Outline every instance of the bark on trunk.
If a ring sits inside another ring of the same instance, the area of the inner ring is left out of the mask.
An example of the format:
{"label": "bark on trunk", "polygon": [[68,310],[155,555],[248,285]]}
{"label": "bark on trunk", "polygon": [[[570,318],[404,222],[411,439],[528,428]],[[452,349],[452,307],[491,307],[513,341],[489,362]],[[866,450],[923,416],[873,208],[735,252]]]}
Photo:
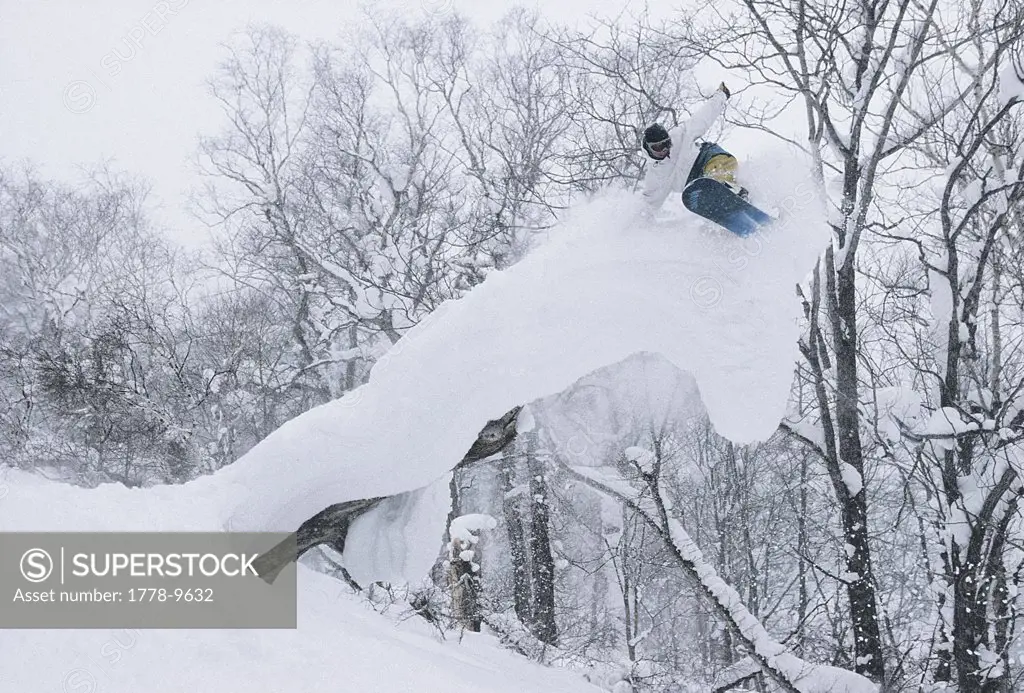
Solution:
{"label": "bark on trunk", "polygon": [[[479,564],[479,543],[475,547],[468,545],[457,539],[452,539],[451,544],[448,575],[452,601],[453,618],[460,627],[473,632],[480,632],[482,621],[482,614],[480,610],[479,597],[481,586],[479,572],[473,570],[473,563]],[[474,550],[475,556],[473,560],[463,560],[459,555],[465,550]]]}
{"label": "bark on trunk", "polygon": [[512,569],[514,610],[521,623],[528,625],[531,620],[531,600],[526,539],[521,500],[522,492],[517,486],[516,466],[513,460],[507,459],[501,463],[502,486],[504,491],[503,502],[503,511],[508,537]]}
{"label": "bark on trunk", "polygon": [[550,540],[550,521],[546,477],[546,464],[537,456],[536,435],[531,435],[527,441],[527,468],[529,476],[531,530],[529,543],[532,591],[532,631],[539,640],[552,645],[556,644],[558,634],[555,616],[554,563]]}
{"label": "bark on trunk", "polygon": [[840,465],[847,464],[863,479],[864,467],[859,425],[859,396],[855,274],[852,263],[845,262],[836,272],[831,251],[827,253],[828,276],[829,314],[835,354],[836,384],[835,406],[838,459],[830,461],[841,468],[829,470],[840,506],[845,540],[852,550],[848,549],[847,570],[851,578],[846,587],[854,631],[855,671],[878,682],[884,681],[884,666],[868,535],[866,495],[862,487],[855,495],[848,487]]}

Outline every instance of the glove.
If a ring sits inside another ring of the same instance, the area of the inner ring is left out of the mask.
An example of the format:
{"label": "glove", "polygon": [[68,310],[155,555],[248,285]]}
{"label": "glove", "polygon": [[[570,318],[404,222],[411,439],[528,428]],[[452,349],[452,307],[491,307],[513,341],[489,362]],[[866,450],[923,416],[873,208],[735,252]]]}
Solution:
{"label": "glove", "polygon": [[730,91],[726,86],[724,82],[722,82],[719,87],[719,90],[722,91],[725,95],[728,100],[731,96],[731,92]]}

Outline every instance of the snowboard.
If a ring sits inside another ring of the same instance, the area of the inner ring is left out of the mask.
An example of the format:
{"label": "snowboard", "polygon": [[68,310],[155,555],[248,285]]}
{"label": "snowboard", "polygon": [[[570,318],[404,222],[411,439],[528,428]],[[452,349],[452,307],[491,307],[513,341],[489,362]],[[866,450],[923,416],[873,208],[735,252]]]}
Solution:
{"label": "snowboard", "polygon": [[763,227],[775,222],[774,218],[737,195],[726,185],[712,178],[702,177],[694,180],[685,187],[682,193],[682,200],[687,209],[727,229],[740,237],[746,237]]}

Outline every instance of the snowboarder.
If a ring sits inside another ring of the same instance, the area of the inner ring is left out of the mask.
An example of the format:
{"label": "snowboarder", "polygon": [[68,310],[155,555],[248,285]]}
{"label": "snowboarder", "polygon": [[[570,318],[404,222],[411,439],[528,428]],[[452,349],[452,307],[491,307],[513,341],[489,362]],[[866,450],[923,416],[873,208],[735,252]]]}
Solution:
{"label": "snowboarder", "polygon": [[747,202],[748,191],[736,182],[737,162],[735,157],[714,142],[696,143],[722,113],[731,94],[723,82],[714,95],[699,108],[688,121],[669,130],[657,123],[645,128],[642,145],[650,160],[644,181],[643,196],[647,206],[645,216],[652,217],[672,192],[681,192],[684,205],[692,211],[742,236],[752,233],[758,226],[772,221],[771,217]]}

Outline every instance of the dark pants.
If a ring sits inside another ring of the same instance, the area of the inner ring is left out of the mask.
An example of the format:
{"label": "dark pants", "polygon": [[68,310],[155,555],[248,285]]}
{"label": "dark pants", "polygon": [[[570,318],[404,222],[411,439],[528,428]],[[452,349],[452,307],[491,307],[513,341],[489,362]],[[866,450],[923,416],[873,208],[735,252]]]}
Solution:
{"label": "dark pants", "polygon": [[700,150],[696,160],[688,175],[687,184],[699,177],[709,177],[724,182],[735,184],[735,174],[738,162],[732,155],[716,143],[712,142],[703,142],[700,146]]}

